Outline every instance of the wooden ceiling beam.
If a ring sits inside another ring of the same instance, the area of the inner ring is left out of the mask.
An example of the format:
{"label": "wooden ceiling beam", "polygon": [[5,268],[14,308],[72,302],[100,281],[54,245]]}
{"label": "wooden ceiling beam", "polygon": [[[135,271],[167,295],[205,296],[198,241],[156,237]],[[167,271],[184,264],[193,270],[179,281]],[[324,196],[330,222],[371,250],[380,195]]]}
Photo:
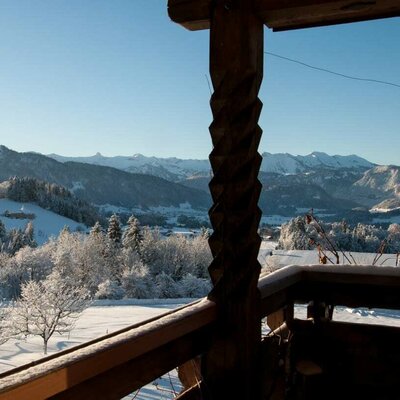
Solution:
{"label": "wooden ceiling beam", "polygon": [[268,27],[276,31],[338,24],[371,20],[375,19],[400,16],[400,0],[297,0],[257,0],[256,5],[257,13]]}
{"label": "wooden ceiling beam", "polygon": [[[400,16],[400,0],[254,0],[254,8],[266,26],[276,31],[337,24]],[[168,0],[168,10],[170,18],[190,30],[209,29],[210,21],[211,0]],[[227,6],[234,6],[235,0],[226,0]]]}
{"label": "wooden ceiling beam", "polygon": [[192,31],[198,30],[209,29],[210,27],[211,0],[168,0],[168,13],[170,18],[177,23]]}

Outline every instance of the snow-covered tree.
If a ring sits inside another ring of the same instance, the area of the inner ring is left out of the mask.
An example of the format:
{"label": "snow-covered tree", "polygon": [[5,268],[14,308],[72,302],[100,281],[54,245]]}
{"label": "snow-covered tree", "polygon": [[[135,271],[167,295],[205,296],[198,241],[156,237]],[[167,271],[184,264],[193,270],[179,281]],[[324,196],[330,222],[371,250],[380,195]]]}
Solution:
{"label": "snow-covered tree", "polygon": [[32,248],[28,246],[23,247],[15,254],[14,258],[16,266],[20,271],[26,271],[25,275],[28,276],[29,280],[39,281],[44,279],[50,274],[52,269],[54,265],[52,259],[52,253],[54,250],[54,246],[51,242],[37,248]]}
{"label": "snow-covered tree", "polygon": [[[336,250],[359,252],[378,253],[382,251],[386,253],[395,252],[398,244],[398,239],[396,239],[396,229],[395,224],[387,230],[381,228],[373,225],[359,223],[355,226],[351,227],[343,221],[342,222],[324,223],[313,220],[308,224],[303,217],[297,217],[282,226],[279,247],[287,250],[298,249],[311,249],[320,244],[322,248],[327,249],[331,248],[329,244],[333,244]],[[321,235],[321,227],[325,233]]]}
{"label": "snow-covered tree", "polygon": [[8,308],[6,304],[2,301],[0,301],[0,344],[2,344],[8,340],[6,330],[7,325],[6,321],[7,321]]}
{"label": "snow-covered tree", "polygon": [[96,221],[95,225],[91,228],[90,235],[101,235],[103,232],[103,230],[99,222],[100,221]]}
{"label": "snow-covered tree", "polygon": [[157,298],[177,298],[181,296],[180,288],[179,287],[172,277],[164,272],[159,273],[155,279],[157,291]]}
{"label": "snow-covered tree", "polygon": [[102,282],[112,277],[109,264],[110,260],[106,256],[108,239],[104,234],[100,233],[101,234],[92,234],[85,236],[79,244],[78,248],[76,249],[77,253],[75,258],[80,266],[80,276],[82,284],[88,289],[93,296],[98,286]]}
{"label": "snow-covered tree", "polygon": [[110,218],[107,233],[107,244],[106,249],[104,255],[106,262],[108,266],[111,278],[109,279],[116,281],[120,284],[122,270],[121,259],[120,261],[121,256],[120,252],[121,246],[122,232],[119,219],[117,215],[113,214]]}
{"label": "snow-covered tree", "polygon": [[25,265],[22,265],[16,261],[15,257],[7,253],[0,253],[0,289],[1,297],[5,299],[15,299],[19,297],[21,292],[21,285],[29,280],[29,272]]}
{"label": "snow-covered tree", "polygon": [[159,249],[158,245],[162,238],[160,232],[158,228],[152,229],[146,226],[142,230],[142,240],[140,244],[140,254],[143,262],[151,268],[151,265],[156,262],[159,258]]}
{"label": "snow-covered tree", "polygon": [[118,300],[123,298],[125,293],[123,288],[120,286],[118,282],[111,280],[107,279],[107,280],[103,282],[98,285],[98,289],[95,295],[96,300],[97,299],[109,299]]}
{"label": "snow-covered tree", "polygon": [[19,229],[13,229],[9,232],[8,237],[8,242],[6,247],[6,251],[13,255],[25,245],[25,240],[23,232]]}
{"label": "snow-covered tree", "polygon": [[138,253],[140,250],[140,244],[142,240],[142,237],[139,220],[132,215],[131,215],[128,221],[128,226],[124,232],[122,241],[124,248],[129,248],[137,251]]}
{"label": "snow-covered tree", "polygon": [[196,277],[189,273],[184,276],[180,282],[180,290],[182,297],[187,297],[196,298],[203,297],[207,295],[211,289],[211,285],[208,280]]}
{"label": "snow-covered tree", "polygon": [[71,284],[67,281],[56,271],[40,282],[30,281],[24,284],[22,287],[21,297],[10,310],[5,333],[7,337],[15,337],[32,335],[41,337],[43,341],[43,353],[47,354],[48,341],[54,333],[58,333],[62,334],[71,330],[75,321],[83,310],[88,306],[88,291],[84,288]]}
{"label": "snow-covered tree", "polygon": [[33,222],[31,221],[29,221],[26,226],[24,230],[23,237],[24,235],[24,245],[26,246],[33,247],[37,247],[37,244],[34,238],[34,229]]}
{"label": "snow-covered tree", "polygon": [[209,247],[208,240],[209,233],[207,229],[201,234],[192,239],[187,239],[187,250],[189,255],[189,259],[188,263],[184,269],[185,272],[190,273],[195,276],[199,278],[210,279],[208,268],[211,263],[212,259],[211,251]]}
{"label": "snow-covered tree", "polygon": [[281,229],[281,233],[278,245],[279,247],[287,250],[291,250],[296,249],[305,250],[312,249],[313,245],[310,243],[310,239],[317,241],[318,236],[312,225],[306,224],[304,217],[297,217],[293,219],[282,225]]}
{"label": "snow-covered tree", "polygon": [[0,222],[0,243],[4,242],[4,241],[6,238],[6,229],[4,224],[1,219]]}
{"label": "snow-covered tree", "polygon": [[119,218],[116,214],[113,214],[110,218],[109,220],[107,234],[110,240],[117,244],[121,243],[122,233]]}
{"label": "snow-covered tree", "polygon": [[122,277],[122,287],[124,288],[126,297],[131,298],[152,298],[156,297],[156,290],[155,285],[150,275],[147,267],[141,263],[139,263],[124,271]]}
{"label": "snow-covered tree", "polygon": [[387,241],[388,247],[388,251],[392,253],[400,253],[400,224],[392,223],[388,228],[388,236]]}

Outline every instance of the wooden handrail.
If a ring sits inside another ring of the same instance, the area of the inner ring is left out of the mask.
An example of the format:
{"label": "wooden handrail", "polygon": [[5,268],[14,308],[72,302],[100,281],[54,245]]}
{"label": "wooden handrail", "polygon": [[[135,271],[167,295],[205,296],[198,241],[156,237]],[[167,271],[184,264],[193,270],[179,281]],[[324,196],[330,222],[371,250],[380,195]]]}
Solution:
{"label": "wooden handrail", "polygon": [[[203,352],[207,346],[207,338],[211,336],[212,326],[216,319],[216,308],[214,303],[205,299],[200,302],[138,327],[113,334],[104,339],[78,349],[34,366],[21,369],[2,378],[0,384],[0,399],[17,400],[54,398],[89,399],[98,399],[101,392],[101,398],[120,398],[170,370],[181,363]],[[118,385],[113,385],[118,378]]]}
{"label": "wooden handrail", "polygon": [[261,317],[265,316],[287,304],[295,302],[305,303],[312,300],[324,301],[333,305],[340,305],[353,307],[384,308],[400,309],[400,269],[392,267],[386,267],[362,265],[311,265],[309,266],[288,266],[260,279],[258,287],[261,293]]}
{"label": "wooden handrail", "polygon": [[[142,324],[132,326],[82,345],[77,348],[62,352],[35,363],[8,372],[0,376],[0,400],[24,400],[28,398],[43,399],[117,399],[139,388],[177,366],[206,351],[209,347],[217,319],[217,308],[214,302],[204,299],[197,302]],[[295,301],[306,302],[313,300],[323,301],[335,305],[377,307],[400,309],[400,269],[391,267],[349,266],[292,266],[283,268],[259,280],[259,288],[261,296],[261,318]]]}

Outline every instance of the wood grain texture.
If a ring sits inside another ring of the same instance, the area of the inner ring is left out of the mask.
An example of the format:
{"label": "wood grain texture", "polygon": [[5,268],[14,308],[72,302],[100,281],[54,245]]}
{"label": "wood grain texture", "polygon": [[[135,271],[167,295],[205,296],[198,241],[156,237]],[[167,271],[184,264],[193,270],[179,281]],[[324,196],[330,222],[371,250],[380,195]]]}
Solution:
{"label": "wood grain texture", "polygon": [[400,16],[400,2],[396,0],[330,0],[257,0],[255,6],[258,14],[265,24],[276,31],[281,30],[285,30],[346,23],[383,18]]}
{"label": "wood grain texture", "polygon": [[262,108],[258,95],[263,73],[263,24],[252,12],[251,4],[246,0],[232,1],[214,1],[212,10],[210,40],[210,73],[214,90],[211,100],[213,121],[210,126],[213,148],[209,158],[214,174],[209,186],[213,201],[209,214],[214,232],[208,241],[214,258],[209,268],[210,275],[214,286],[209,297],[217,303],[218,311],[217,335],[213,339],[211,349],[204,358],[202,364],[205,386],[209,389],[205,395],[212,399],[230,398],[259,399],[258,361],[261,326],[259,315],[260,300],[257,285],[260,269],[257,259],[260,243],[260,238],[257,233],[261,212],[257,204],[262,186],[257,178],[262,158],[257,151],[262,132],[257,122]]}

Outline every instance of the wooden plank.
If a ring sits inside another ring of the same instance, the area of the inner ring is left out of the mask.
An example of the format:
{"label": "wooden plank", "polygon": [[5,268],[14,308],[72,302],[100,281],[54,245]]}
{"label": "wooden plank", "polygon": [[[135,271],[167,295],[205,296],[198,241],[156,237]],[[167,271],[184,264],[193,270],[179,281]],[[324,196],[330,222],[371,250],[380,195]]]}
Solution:
{"label": "wooden plank", "polygon": [[[293,296],[300,300],[315,300],[326,302],[327,304],[340,305],[351,307],[359,307],[400,309],[400,276],[393,280],[393,277],[361,276],[353,276],[338,274],[331,274],[323,276],[311,273],[305,281],[298,288],[297,292]],[[348,278],[347,282],[343,282],[343,278]]]}
{"label": "wooden plank", "polygon": [[[86,382],[110,381],[120,378],[113,372],[120,371],[130,365],[130,374],[134,373],[136,380],[129,378],[132,383],[125,383],[130,390],[136,390],[135,384],[143,385],[159,376],[159,371],[164,371],[190,359],[203,349],[202,341],[206,340],[216,318],[216,308],[214,302],[204,301],[152,322],[116,335],[81,348],[77,351],[69,353],[32,367],[20,370],[16,373],[2,378],[0,385],[0,399],[19,400],[48,398],[65,391],[73,390]],[[156,364],[153,369],[142,368],[143,359]],[[176,358],[171,356],[173,347],[176,352]],[[111,392],[119,389],[110,384]],[[170,352],[168,357],[163,353],[167,348]],[[125,378],[121,375],[121,385]],[[160,352],[160,357],[156,356]]]}
{"label": "wooden plank", "polygon": [[135,358],[117,366],[76,385],[61,393],[49,398],[53,400],[118,400],[140,388],[150,382],[175,368],[177,363],[181,363],[202,353],[209,347],[211,335],[211,326],[196,330],[187,335],[182,336],[175,340],[142,355],[141,357]]}
{"label": "wooden plank", "polygon": [[[254,0],[254,6],[257,14],[268,27],[276,31],[346,23],[400,16],[400,2],[396,0]],[[168,7],[170,18],[190,30],[209,29],[210,25],[210,8],[211,0],[169,0]],[[225,2],[231,5],[232,2]]]}

